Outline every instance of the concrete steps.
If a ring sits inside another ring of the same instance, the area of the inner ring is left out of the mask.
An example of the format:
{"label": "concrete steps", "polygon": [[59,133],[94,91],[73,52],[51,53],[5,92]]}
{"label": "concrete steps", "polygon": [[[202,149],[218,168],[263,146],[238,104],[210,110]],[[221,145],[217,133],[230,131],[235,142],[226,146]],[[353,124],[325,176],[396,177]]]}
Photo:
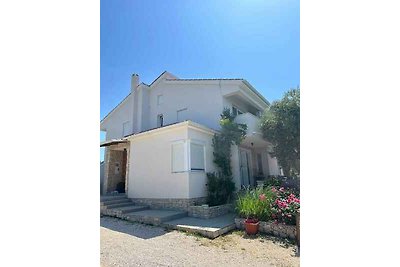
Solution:
{"label": "concrete steps", "polygon": [[142,223],[149,224],[157,226],[162,224],[164,222],[177,219],[182,218],[187,216],[187,212],[170,210],[156,210],[149,209],[140,211],[134,212],[132,212],[124,214],[125,219],[129,221]]}
{"label": "concrete steps", "polygon": [[111,216],[130,221],[165,227],[165,228],[197,233],[209,238],[213,238],[235,229],[234,214],[228,214],[210,219],[203,219],[191,217],[187,217],[188,213],[183,211],[156,209],[151,209],[147,206],[137,206],[129,199],[124,194],[101,197],[100,213],[107,216]]}
{"label": "concrete steps", "polygon": [[121,199],[127,199],[127,196],[124,194],[116,194],[112,195],[104,195],[100,196],[100,200],[101,202],[114,200]]}
{"label": "concrete steps", "polygon": [[122,199],[109,200],[103,201],[102,200],[101,205],[106,206],[110,205],[115,204],[123,203],[128,201],[131,202],[128,198],[120,198]]}
{"label": "concrete steps", "polygon": [[100,205],[102,206],[109,207],[113,208],[111,207],[117,207],[119,206],[115,206],[113,205],[123,204],[127,203],[132,204],[132,201],[130,199],[126,198],[127,199],[110,200],[110,201],[101,202]]}
{"label": "concrete steps", "polygon": [[104,210],[103,214],[105,215],[118,217],[119,218],[127,220],[125,214],[148,209],[150,208],[147,206],[136,206],[133,204],[129,205],[131,206],[120,207],[118,208],[108,209]]}

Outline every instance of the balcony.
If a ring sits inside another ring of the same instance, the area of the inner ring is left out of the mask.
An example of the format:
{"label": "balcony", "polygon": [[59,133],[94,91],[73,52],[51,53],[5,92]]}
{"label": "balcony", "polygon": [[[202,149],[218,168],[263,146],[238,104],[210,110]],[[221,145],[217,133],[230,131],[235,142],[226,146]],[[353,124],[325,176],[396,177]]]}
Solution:
{"label": "balcony", "polygon": [[270,143],[262,137],[262,133],[260,129],[260,118],[252,114],[247,112],[248,113],[244,113],[237,116],[236,117],[234,121],[237,123],[246,124],[247,126],[246,138],[243,140],[242,145],[245,146],[252,148],[258,148],[267,147]]}
{"label": "balcony", "polygon": [[255,134],[261,134],[261,131],[259,126],[260,122],[260,118],[252,114],[247,112],[236,116],[235,120],[233,120],[237,123],[246,124],[247,126],[247,133],[248,135]]}

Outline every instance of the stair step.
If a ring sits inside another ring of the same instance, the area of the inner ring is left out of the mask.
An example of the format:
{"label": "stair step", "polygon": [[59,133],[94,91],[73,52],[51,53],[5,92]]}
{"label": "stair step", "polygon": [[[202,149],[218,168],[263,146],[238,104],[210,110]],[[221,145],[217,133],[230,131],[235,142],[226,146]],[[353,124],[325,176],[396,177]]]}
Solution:
{"label": "stair step", "polygon": [[107,206],[115,204],[123,203],[127,203],[127,202],[131,203],[131,200],[127,199],[129,198],[125,198],[123,199],[118,199],[114,200],[102,201],[101,204],[103,206]]}
{"label": "stair step", "polygon": [[100,197],[100,201],[102,202],[105,201],[114,200],[127,198],[128,197],[124,194],[120,194],[116,195],[104,195]]}
{"label": "stair step", "polygon": [[129,200],[128,202],[121,203],[109,205],[106,206],[107,209],[112,209],[128,206],[130,206],[134,203]]}
{"label": "stair step", "polygon": [[145,210],[150,208],[147,206],[139,206],[132,204],[131,206],[127,206],[118,208],[116,208],[116,210],[118,213],[125,214],[131,212]]}
{"label": "stair step", "polygon": [[149,210],[145,210],[134,212],[130,212],[123,215],[126,220],[134,222],[139,222],[154,225],[159,225],[166,221],[168,221],[180,218],[185,217],[187,216],[187,212],[174,211],[168,210],[155,210],[147,209]]}

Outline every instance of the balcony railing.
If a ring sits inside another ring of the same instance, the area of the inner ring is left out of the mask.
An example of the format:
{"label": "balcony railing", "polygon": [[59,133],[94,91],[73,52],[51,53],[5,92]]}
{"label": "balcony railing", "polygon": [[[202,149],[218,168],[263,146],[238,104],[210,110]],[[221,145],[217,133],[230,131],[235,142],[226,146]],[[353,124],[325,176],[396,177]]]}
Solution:
{"label": "balcony railing", "polygon": [[261,134],[261,131],[259,126],[260,124],[260,118],[252,114],[247,112],[248,113],[239,114],[241,115],[236,116],[234,121],[237,123],[246,124],[247,126],[247,134]]}

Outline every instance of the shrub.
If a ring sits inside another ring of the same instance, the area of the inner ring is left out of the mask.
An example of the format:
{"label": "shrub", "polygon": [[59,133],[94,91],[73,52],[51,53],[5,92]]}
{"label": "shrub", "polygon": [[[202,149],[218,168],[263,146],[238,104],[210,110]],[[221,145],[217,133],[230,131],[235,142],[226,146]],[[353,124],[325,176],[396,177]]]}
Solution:
{"label": "shrub", "polygon": [[271,189],[275,195],[275,199],[271,206],[272,218],[277,222],[292,225],[296,225],[296,214],[300,207],[300,200],[298,196],[295,191],[290,189],[286,189],[282,187],[278,189],[274,187]]}
{"label": "shrub", "polygon": [[207,173],[207,203],[211,206],[221,205],[229,202],[235,189],[235,185],[231,178],[223,175],[218,175],[215,173]]}

